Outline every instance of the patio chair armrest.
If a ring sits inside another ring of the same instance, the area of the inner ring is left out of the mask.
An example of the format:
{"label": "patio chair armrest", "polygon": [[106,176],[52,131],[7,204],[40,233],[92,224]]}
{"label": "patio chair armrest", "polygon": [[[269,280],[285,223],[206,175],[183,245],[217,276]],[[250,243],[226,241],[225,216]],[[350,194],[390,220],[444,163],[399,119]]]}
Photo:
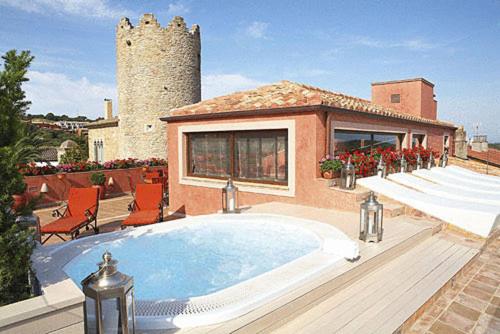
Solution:
{"label": "patio chair armrest", "polygon": [[95,208],[98,206],[94,205],[90,207],[84,211],[85,216],[86,216],[89,221],[94,220],[96,217],[96,212],[94,213],[92,213],[91,209]]}
{"label": "patio chair armrest", "polygon": [[66,214],[67,208],[67,203],[65,203],[65,204],[58,208],[53,210],[52,213],[52,217],[62,217]]}

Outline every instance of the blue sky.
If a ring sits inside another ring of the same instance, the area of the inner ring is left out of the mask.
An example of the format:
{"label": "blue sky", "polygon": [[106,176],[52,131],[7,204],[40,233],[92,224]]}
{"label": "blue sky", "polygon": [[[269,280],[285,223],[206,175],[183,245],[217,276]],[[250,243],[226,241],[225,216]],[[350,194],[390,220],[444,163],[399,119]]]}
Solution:
{"label": "blue sky", "polygon": [[30,73],[31,82],[27,86],[28,97],[33,101],[31,113],[81,114],[96,118],[102,114],[102,100],[106,97],[116,99],[115,82],[115,26],[121,16],[128,16],[135,25],[142,13],[153,12],[164,27],[174,15],[184,16],[189,26],[200,24],[202,40],[202,96],[207,98],[286,79],[370,99],[370,82],[419,77],[423,77],[434,83],[438,102],[438,118],[466,125],[471,135],[473,125],[479,123],[479,131],[488,134],[491,141],[500,141],[500,1],[247,1],[161,1],[65,0],[0,0],[0,53],[13,48],[31,50],[36,57]]}

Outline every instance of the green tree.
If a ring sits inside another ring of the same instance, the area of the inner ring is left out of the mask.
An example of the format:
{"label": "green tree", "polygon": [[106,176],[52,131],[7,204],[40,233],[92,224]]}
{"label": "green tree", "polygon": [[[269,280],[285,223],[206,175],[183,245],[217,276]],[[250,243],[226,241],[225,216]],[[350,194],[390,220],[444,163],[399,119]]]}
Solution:
{"label": "green tree", "polygon": [[74,147],[71,147],[67,149],[66,149],[65,153],[61,156],[61,163],[66,164],[74,163],[84,161],[86,160],[86,158],[82,152],[81,148],[78,146]]}
{"label": "green tree", "polygon": [[24,51],[19,54],[14,50],[8,52],[2,57],[4,69],[0,71],[0,255],[0,305],[11,303],[29,297],[27,274],[30,267],[30,258],[34,245],[31,231],[15,222],[18,213],[12,210],[12,195],[25,187],[23,179],[17,168],[18,163],[32,160],[36,155],[36,149],[31,145],[29,137],[25,137],[26,133],[21,119],[31,103],[25,100],[25,94],[21,85],[28,80],[26,76],[27,70],[33,58],[28,51]]}

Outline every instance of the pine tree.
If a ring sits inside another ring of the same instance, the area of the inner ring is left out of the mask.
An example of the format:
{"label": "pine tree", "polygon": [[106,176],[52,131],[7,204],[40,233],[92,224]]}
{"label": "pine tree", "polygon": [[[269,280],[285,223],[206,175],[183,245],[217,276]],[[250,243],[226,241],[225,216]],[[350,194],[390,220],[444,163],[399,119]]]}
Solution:
{"label": "pine tree", "polygon": [[3,57],[4,68],[0,73],[0,305],[12,303],[29,297],[29,290],[27,277],[30,266],[30,258],[34,245],[32,233],[29,229],[21,226],[15,222],[18,213],[12,211],[12,194],[17,193],[25,188],[24,181],[17,168],[17,164],[23,159],[21,155],[27,153],[23,147],[25,140],[23,136],[25,132],[21,118],[28,109],[30,102],[25,100],[25,94],[22,88],[22,84],[27,81],[26,73],[33,58],[28,51],[24,51],[19,54],[14,50],[8,52]]}

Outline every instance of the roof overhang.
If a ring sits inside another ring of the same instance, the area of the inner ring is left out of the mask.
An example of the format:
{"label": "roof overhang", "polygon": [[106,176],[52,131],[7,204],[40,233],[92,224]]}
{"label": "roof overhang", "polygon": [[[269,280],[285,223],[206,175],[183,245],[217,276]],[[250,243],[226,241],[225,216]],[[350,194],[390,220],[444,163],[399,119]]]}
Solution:
{"label": "roof overhang", "polygon": [[434,122],[432,121],[428,122],[404,118],[392,115],[385,115],[368,112],[366,112],[323,105],[316,105],[314,106],[303,106],[280,108],[263,109],[243,110],[224,112],[218,112],[198,114],[177,115],[160,117],[160,120],[167,122],[180,122],[215,119],[236,118],[252,116],[261,116],[285,114],[314,112],[318,111],[329,112],[354,113],[377,119],[389,118],[389,119],[416,124],[457,129],[457,125]]}

